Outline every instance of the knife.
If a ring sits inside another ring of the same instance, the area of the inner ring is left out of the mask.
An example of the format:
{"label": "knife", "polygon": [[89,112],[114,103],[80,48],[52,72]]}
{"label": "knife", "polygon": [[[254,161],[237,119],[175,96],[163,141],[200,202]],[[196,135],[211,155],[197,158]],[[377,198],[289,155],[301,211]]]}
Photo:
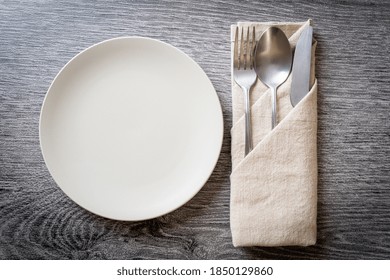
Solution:
{"label": "knife", "polygon": [[312,37],[313,29],[311,26],[307,26],[302,32],[298,41],[296,45],[293,62],[292,73],[291,89],[290,98],[292,106],[295,107],[300,101],[309,91],[310,75],[311,57]]}

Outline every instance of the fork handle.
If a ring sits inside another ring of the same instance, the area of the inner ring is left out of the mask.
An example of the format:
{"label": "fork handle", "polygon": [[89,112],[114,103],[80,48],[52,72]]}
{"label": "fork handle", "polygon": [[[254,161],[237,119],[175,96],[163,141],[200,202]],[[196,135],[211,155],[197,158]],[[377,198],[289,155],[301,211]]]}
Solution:
{"label": "fork handle", "polygon": [[250,96],[250,89],[248,88],[243,88],[244,95],[245,101],[245,156],[253,149],[252,134],[251,115]]}

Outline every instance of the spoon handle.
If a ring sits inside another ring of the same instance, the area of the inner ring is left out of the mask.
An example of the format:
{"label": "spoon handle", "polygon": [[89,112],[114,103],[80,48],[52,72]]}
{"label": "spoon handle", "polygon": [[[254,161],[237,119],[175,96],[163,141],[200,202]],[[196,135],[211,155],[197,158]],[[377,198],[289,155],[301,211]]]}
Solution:
{"label": "spoon handle", "polygon": [[277,124],[277,98],[276,87],[271,87],[272,97],[272,129],[274,129]]}
{"label": "spoon handle", "polygon": [[250,98],[249,92],[250,94],[250,89],[246,88],[243,88],[244,95],[245,99],[245,156],[253,149],[252,136],[251,113]]}

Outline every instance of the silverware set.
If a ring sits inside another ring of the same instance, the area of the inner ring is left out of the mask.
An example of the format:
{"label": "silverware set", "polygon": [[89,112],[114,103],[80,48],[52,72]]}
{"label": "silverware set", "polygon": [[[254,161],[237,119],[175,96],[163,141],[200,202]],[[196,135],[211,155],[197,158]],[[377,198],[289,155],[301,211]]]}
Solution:
{"label": "silverware set", "polygon": [[291,47],[287,38],[283,31],[276,27],[270,27],[263,33],[258,42],[256,42],[255,35],[255,27],[253,26],[245,29],[236,27],[233,54],[233,76],[234,80],[241,88],[243,92],[245,100],[245,157],[253,148],[252,136],[251,115],[250,92],[258,77],[267,87],[271,88],[272,96],[272,130],[277,126],[277,88],[285,82],[292,71],[292,83],[290,95],[292,106],[296,106],[301,99],[309,92],[310,69],[311,57],[312,31],[312,26],[307,26],[302,32],[295,49],[294,60]]}

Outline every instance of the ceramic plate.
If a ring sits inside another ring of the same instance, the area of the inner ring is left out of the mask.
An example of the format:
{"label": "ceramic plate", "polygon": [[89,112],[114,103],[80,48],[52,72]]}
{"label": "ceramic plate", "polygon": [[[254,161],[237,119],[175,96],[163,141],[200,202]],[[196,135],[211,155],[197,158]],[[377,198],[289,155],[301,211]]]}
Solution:
{"label": "ceramic plate", "polygon": [[75,202],[91,212],[112,219],[133,221],[154,218],[174,210],[189,201],[203,186],[211,174],[219,157],[223,135],[223,122],[221,108],[215,89],[203,70],[188,56],[173,46],[153,39],[138,37],[123,37],[102,42],[83,51],[68,62],[56,77],[48,90],[42,108],[40,119],[40,140],[43,156],[49,171],[60,188]]}

